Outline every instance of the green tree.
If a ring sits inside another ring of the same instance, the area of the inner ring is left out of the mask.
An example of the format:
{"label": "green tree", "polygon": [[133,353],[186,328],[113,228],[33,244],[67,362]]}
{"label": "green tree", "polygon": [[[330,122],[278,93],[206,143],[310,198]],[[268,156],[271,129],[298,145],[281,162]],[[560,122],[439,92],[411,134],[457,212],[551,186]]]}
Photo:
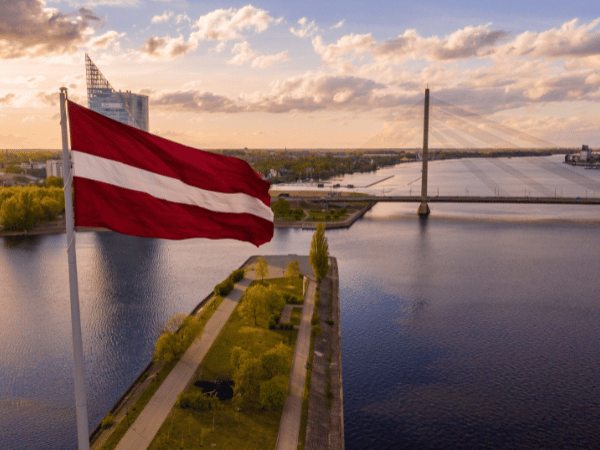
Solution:
{"label": "green tree", "polygon": [[31,230],[43,217],[44,213],[39,199],[31,188],[23,188],[14,195],[4,200],[0,209],[0,221],[5,229],[10,230]]}
{"label": "green tree", "polygon": [[325,227],[323,223],[318,223],[317,228],[313,236],[309,256],[309,260],[315,275],[317,283],[320,283],[323,278],[327,275],[329,268],[329,263],[328,259],[329,257],[327,240],[325,236]]}
{"label": "green tree", "polygon": [[291,260],[287,265],[287,267],[285,275],[286,278],[295,278],[299,276],[300,274],[300,268],[299,261],[297,260]]}
{"label": "green tree", "polygon": [[63,187],[63,179],[60,177],[56,177],[52,176],[47,178],[46,177],[45,184],[47,187],[57,187],[62,189]]}
{"label": "green tree", "polygon": [[267,381],[262,382],[260,386],[260,391],[259,398],[260,404],[263,409],[274,409],[282,407],[284,405],[287,393],[287,376],[279,375]]}
{"label": "green tree", "polygon": [[261,282],[265,280],[263,279],[268,276],[268,264],[266,260],[261,256],[260,256],[255,264],[255,272],[257,276],[261,277]]}
{"label": "green tree", "polygon": [[279,198],[276,202],[275,201],[271,207],[272,211],[273,210],[275,217],[286,217],[290,215],[290,209],[289,202],[283,198]]}
{"label": "green tree", "polygon": [[279,345],[269,350],[260,357],[260,364],[262,369],[263,379],[270,379],[279,375],[288,375],[290,370],[289,362],[290,350],[284,343],[279,343]]}
{"label": "green tree", "polygon": [[259,394],[261,377],[260,379],[261,367],[258,358],[252,358],[246,355],[240,361],[238,368],[233,372],[234,390],[234,394],[239,397],[240,401],[246,404],[256,399]]}
{"label": "green tree", "polygon": [[254,320],[255,325],[257,325],[257,319],[267,311],[267,306],[266,302],[269,294],[268,290],[265,286],[259,285],[255,285],[247,288],[242,297],[241,302],[238,308],[239,313],[243,317],[255,319]]}
{"label": "green tree", "polygon": [[155,348],[155,360],[162,361],[168,362],[181,357],[193,339],[197,336],[200,331],[200,324],[196,318],[182,313],[174,316],[170,318],[157,341]]}

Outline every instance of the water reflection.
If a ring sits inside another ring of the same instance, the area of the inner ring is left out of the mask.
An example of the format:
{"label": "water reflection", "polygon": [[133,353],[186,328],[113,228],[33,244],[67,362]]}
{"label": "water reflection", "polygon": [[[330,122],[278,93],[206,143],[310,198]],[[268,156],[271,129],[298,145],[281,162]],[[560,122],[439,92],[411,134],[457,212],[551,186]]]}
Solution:
{"label": "water reflection", "polygon": [[18,249],[26,251],[35,251],[43,237],[36,235],[31,235],[27,236],[7,236],[3,237],[4,247],[8,249]]}

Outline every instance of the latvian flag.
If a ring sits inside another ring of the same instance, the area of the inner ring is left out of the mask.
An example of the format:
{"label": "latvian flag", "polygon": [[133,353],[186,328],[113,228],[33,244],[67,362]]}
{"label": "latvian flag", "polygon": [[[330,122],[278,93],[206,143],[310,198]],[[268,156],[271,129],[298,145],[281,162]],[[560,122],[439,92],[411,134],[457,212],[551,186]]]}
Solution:
{"label": "latvian flag", "polygon": [[238,159],[190,148],[123,124],[69,101],[68,106],[73,164],[75,226],[103,227],[128,235],[169,239],[182,239],[200,237],[215,239],[228,238],[251,242],[257,246],[270,241],[273,235],[273,214],[270,208],[269,183],[261,178],[246,162]]}

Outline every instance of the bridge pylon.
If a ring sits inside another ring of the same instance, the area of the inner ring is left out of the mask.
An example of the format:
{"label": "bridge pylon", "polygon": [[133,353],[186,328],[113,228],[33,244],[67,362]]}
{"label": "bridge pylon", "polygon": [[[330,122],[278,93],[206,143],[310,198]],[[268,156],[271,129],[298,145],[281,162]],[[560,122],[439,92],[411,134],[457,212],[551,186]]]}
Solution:
{"label": "bridge pylon", "polygon": [[420,217],[426,217],[431,213],[427,202],[427,198],[428,154],[428,139],[429,117],[429,88],[426,88],[425,92],[424,109],[424,130],[423,134],[422,171],[422,179],[421,202],[417,211]]}

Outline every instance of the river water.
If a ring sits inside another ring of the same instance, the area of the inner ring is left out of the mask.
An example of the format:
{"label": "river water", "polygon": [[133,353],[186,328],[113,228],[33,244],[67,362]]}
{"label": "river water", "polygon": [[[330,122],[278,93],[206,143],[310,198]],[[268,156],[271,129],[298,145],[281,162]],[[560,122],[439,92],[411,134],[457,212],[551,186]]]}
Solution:
{"label": "river water", "polygon": [[[331,253],[339,262],[346,445],[348,449],[600,448],[600,383],[600,305],[598,301],[600,240],[600,208],[593,206],[455,205],[431,204],[432,214],[425,222],[415,216],[416,204],[378,204],[350,229],[326,231]],[[161,326],[175,313],[188,312],[220,281],[252,254],[308,254],[312,232],[304,230],[277,229],[273,241],[258,249],[247,243],[198,239],[179,242],[126,237],[113,233],[78,233],[77,248],[90,428],[98,422],[147,363]],[[66,243],[63,235],[2,239],[0,243],[0,350],[0,449],[67,449],[76,447]],[[564,167],[558,157],[490,160],[444,161],[431,164],[430,193],[445,190],[487,196],[499,186],[511,195],[538,189],[549,195],[600,195],[600,172]],[[407,164],[369,174],[348,176],[340,181],[366,193],[417,193],[418,165]],[[391,175],[395,176],[369,188],[362,187]]]}

